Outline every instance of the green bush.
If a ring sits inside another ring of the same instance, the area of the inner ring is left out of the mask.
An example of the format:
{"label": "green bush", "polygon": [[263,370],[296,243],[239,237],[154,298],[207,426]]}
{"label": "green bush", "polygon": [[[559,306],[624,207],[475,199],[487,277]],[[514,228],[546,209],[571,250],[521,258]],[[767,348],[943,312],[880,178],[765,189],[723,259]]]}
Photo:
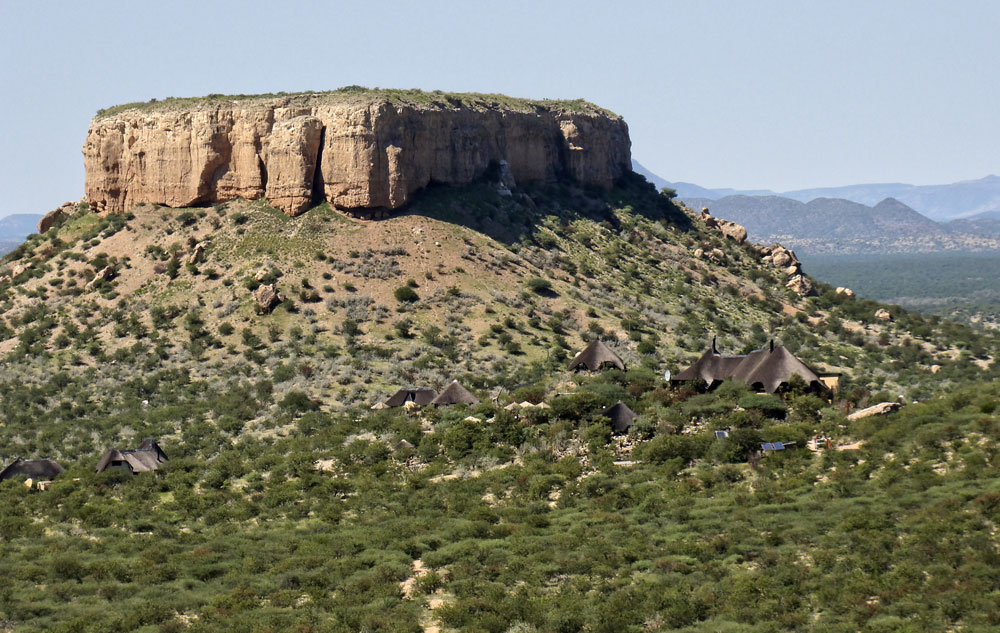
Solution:
{"label": "green bush", "polygon": [[550,281],[546,279],[538,277],[530,277],[526,283],[527,288],[537,294],[545,294],[551,292],[552,289],[552,285]]}
{"label": "green bush", "polygon": [[410,303],[418,301],[419,297],[415,290],[411,286],[405,285],[397,288],[394,292],[394,296],[398,302],[408,302]]}

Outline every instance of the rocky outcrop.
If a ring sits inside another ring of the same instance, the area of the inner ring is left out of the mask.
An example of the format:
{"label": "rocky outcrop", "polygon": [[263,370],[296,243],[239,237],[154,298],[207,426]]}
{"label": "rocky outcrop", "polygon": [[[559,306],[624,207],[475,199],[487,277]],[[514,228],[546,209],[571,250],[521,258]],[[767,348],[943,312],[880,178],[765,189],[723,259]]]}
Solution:
{"label": "rocky outcrop", "polygon": [[256,303],[258,312],[262,314],[270,313],[275,307],[285,300],[275,284],[269,284],[258,287],[253,293],[253,297]]}
{"label": "rocky outcrop", "polygon": [[881,321],[891,321],[892,317],[891,313],[885,309],[881,308],[876,310],[874,314],[875,318]]}
{"label": "rocky outcrop", "polygon": [[707,227],[716,229],[723,233],[726,237],[735,241],[739,244],[743,244],[746,241],[748,233],[745,227],[734,222],[712,216],[707,207],[701,209],[699,218]]}
{"label": "rocky outcrop", "polygon": [[88,202],[99,212],[123,212],[142,202],[178,207],[217,203],[237,198],[266,199],[289,215],[296,215],[322,199],[341,209],[396,209],[407,203],[415,192],[431,183],[466,184],[506,161],[504,181],[522,183],[564,180],[605,188],[631,169],[629,132],[623,119],[592,106],[510,100],[511,106],[467,95],[416,104],[397,101],[378,95],[333,93],[244,100],[206,100],[181,107],[164,102],[153,107],[137,107],[94,119],[83,148]]}
{"label": "rocky outcrop", "polygon": [[205,253],[206,243],[204,242],[198,242],[190,252],[187,259],[187,264],[191,265],[195,265],[203,261]]}
{"label": "rocky outcrop", "polygon": [[66,202],[58,208],[51,211],[44,215],[39,221],[37,229],[39,234],[43,234],[55,226],[62,223],[65,219],[76,211],[77,205],[72,202]]}
{"label": "rocky outcrop", "polygon": [[816,294],[815,288],[809,278],[801,274],[794,274],[786,284],[786,287],[798,294],[805,297],[812,296]]}
{"label": "rocky outcrop", "polygon": [[95,274],[95,275],[88,283],[85,288],[90,290],[97,286],[100,282],[109,281],[115,277],[116,272],[114,266],[106,266]]}
{"label": "rocky outcrop", "polygon": [[899,402],[883,402],[855,412],[847,416],[848,421],[854,421],[874,416],[887,415],[896,411],[902,406]]}

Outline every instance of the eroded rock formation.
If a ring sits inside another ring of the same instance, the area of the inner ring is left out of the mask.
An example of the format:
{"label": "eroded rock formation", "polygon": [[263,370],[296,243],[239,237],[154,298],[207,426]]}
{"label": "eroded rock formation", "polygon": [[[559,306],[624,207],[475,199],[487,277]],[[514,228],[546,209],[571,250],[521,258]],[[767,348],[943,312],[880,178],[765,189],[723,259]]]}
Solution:
{"label": "eroded rock formation", "polygon": [[324,94],[227,101],[207,100],[180,108],[166,106],[128,109],[94,119],[83,148],[88,202],[99,212],[123,212],[142,202],[177,207],[212,204],[238,198],[265,199],[291,216],[324,199],[340,209],[396,209],[408,202],[415,192],[431,183],[468,184],[504,160],[513,183],[565,180],[606,188],[631,168],[628,130],[624,120],[594,107],[568,108],[555,102],[518,102],[517,108],[473,100],[406,104],[379,97],[346,99]]}

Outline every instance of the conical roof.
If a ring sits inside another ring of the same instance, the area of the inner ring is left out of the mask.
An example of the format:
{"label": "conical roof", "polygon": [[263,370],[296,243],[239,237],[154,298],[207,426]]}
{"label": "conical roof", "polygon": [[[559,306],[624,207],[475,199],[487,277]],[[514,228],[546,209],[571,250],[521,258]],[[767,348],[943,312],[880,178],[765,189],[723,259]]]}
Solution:
{"label": "conical roof", "polygon": [[733,378],[752,386],[758,385],[768,393],[774,393],[780,385],[789,381],[793,375],[798,375],[811,387],[826,388],[817,375],[783,346],[771,344],[770,348],[753,351],[742,361],[733,374]]}
{"label": "conical roof", "polygon": [[458,404],[476,404],[480,401],[476,397],[462,386],[457,380],[453,380],[446,389],[431,401],[431,405],[444,406]]}
{"label": "conical roof", "polygon": [[638,415],[626,405],[619,400],[617,403],[602,411],[601,415],[609,419],[614,433],[619,434],[627,433],[629,429]]}
{"label": "conical roof", "polygon": [[606,364],[610,364],[624,371],[626,368],[622,359],[603,343],[599,340],[595,339],[582,351],[577,355],[569,365],[570,370],[578,369],[582,367],[590,371],[596,371]]}
{"label": "conical roof", "polygon": [[386,407],[397,407],[405,405],[407,402],[411,402],[418,406],[424,406],[430,404],[438,395],[435,390],[427,387],[406,387],[400,389],[387,400],[385,402]]}
{"label": "conical roof", "polygon": [[732,377],[737,368],[746,357],[742,355],[722,355],[717,351],[713,342],[712,348],[706,350],[694,364],[672,377],[671,381],[682,381],[703,380],[710,386],[715,382]]}
{"label": "conical roof", "polygon": [[746,355],[723,355],[718,352],[713,339],[713,345],[693,364],[671,378],[672,381],[704,380],[710,386],[717,382],[730,378],[754,387],[758,387],[768,393],[773,393],[784,383],[788,382],[793,375],[798,375],[811,387],[823,390],[828,389],[816,374],[783,346],[771,343],[768,348],[756,350]]}
{"label": "conical roof", "polygon": [[63,472],[64,468],[53,459],[36,459],[26,460],[18,458],[0,472],[0,481],[12,478],[21,475],[38,480],[48,480]]}

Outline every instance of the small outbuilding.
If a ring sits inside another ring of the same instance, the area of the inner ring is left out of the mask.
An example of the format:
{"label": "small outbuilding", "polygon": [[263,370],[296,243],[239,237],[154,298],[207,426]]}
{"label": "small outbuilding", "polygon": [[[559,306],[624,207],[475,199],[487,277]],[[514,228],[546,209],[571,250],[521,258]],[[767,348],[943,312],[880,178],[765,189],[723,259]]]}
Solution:
{"label": "small outbuilding", "polygon": [[133,474],[143,472],[158,470],[161,464],[169,459],[156,442],[150,439],[145,439],[138,449],[120,451],[113,447],[106,452],[95,469],[95,473],[100,473],[110,468],[117,468]]}
{"label": "small outbuilding", "polygon": [[623,371],[627,368],[621,358],[601,341],[599,339],[595,339],[582,351],[572,360],[568,367],[571,370],[576,370],[585,369],[589,371],[598,371],[608,365],[613,366]]}
{"label": "small outbuilding", "polygon": [[430,404],[437,406],[446,406],[458,404],[467,404],[471,405],[478,404],[479,400],[470,392],[463,387],[457,380],[453,380],[444,390],[432,400]]}
{"label": "small outbuilding", "polygon": [[66,470],[59,463],[50,458],[25,460],[18,457],[9,465],[0,472],[0,481],[19,477],[28,478],[38,481],[43,481],[50,480]]}
{"label": "small outbuilding", "polygon": [[620,401],[601,412],[601,415],[609,419],[614,434],[626,434],[638,416],[632,409]]}
{"label": "small outbuilding", "polygon": [[404,406],[408,403],[412,403],[417,406],[425,406],[430,404],[439,395],[434,389],[426,387],[408,387],[400,389],[388,399],[384,403],[388,408]]}

